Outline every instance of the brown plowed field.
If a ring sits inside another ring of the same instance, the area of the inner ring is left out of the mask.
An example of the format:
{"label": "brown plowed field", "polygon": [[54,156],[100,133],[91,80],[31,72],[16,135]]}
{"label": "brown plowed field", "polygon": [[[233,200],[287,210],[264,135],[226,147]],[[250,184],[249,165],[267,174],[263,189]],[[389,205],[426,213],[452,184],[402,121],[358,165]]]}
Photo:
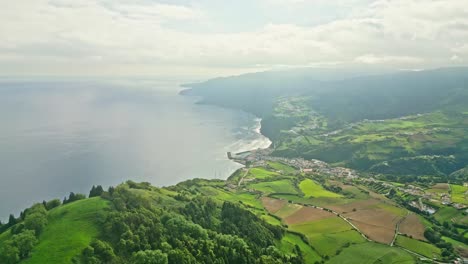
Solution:
{"label": "brown plowed field", "polygon": [[377,226],[365,223],[360,221],[350,220],[356,227],[370,239],[378,242],[383,243],[389,244],[392,242],[394,235],[395,229],[383,227],[384,226]]}
{"label": "brown plowed field", "polygon": [[273,214],[275,213],[284,206],[287,202],[282,200],[270,198],[268,197],[262,197],[262,201],[263,205],[268,211],[269,212]]}
{"label": "brown plowed field", "polygon": [[308,207],[303,207],[297,211],[284,219],[284,222],[289,225],[298,224],[304,222],[309,222],[331,217],[336,217],[335,215],[331,213],[324,210]]}
{"label": "brown plowed field", "polygon": [[379,200],[373,199],[369,199],[367,200],[363,200],[350,203],[346,204],[328,205],[327,207],[339,213],[349,213],[353,211],[353,209],[360,210],[362,210],[366,208],[376,204],[380,202]]}
{"label": "brown plowed field", "polygon": [[448,190],[449,190],[449,187],[447,183],[438,183],[434,185],[430,188],[433,189]]}
{"label": "brown plowed field", "polygon": [[360,229],[362,233],[363,233],[371,239],[380,242],[385,243],[389,243],[392,241],[396,227],[397,222],[402,218],[388,211],[381,209],[369,209],[367,210],[361,210],[343,215],[347,218]]}
{"label": "brown plowed field", "polygon": [[424,236],[425,227],[421,222],[421,221],[418,216],[412,213],[413,214],[408,215],[405,220],[404,219],[400,225],[399,231],[404,234],[411,235],[413,238],[426,241],[426,240]]}

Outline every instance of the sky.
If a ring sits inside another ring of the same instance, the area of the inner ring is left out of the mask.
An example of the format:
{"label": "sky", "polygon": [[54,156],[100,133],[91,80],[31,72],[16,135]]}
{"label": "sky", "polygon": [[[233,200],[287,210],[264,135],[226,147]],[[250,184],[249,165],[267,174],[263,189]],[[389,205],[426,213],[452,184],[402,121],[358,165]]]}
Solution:
{"label": "sky", "polygon": [[239,0],[233,1],[205,0],[15,0],[1,2],[0,15],[0,75],[7,76],[157,76],[168,78],[204,78],[264,70],[303,67],[382,67],[396,69],[420,69],[468,65],[468,0]]}

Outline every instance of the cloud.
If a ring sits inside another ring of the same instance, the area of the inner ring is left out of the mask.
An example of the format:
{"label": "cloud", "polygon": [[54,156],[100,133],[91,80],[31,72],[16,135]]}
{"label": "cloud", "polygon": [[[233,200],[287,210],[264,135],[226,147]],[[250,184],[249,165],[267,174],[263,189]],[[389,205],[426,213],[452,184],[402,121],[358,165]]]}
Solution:
{"label": "cloud", "polygon": [[[465,0],[379,0],[371,2],[363,0],[341,0],[330,6],[329,1],[257,0],[271,3],[271,8],[281,8],[281,5],[291,4],[293,8],[310,8],[310,4],[321,5],[330,8],[330,12],[336,9],[345,10],[354,3],[359,3],[358,7],[350,9],[346,16],[318,24],[302,24],[271,21],[259,27],[241,31],[211,32],[208,28],[215,23],[212,19],[214,11],[205,8],[196,1],[177,1],[178,5],[158,1],[86,0],[16,0],[6,2],[0,10],[0,72],[7,74],[123,74],[134,75],[143,74],[170,75],[200,73],[212,75],[271,68],[283,65],[294,67],[342,63],[382,65],[398,68],[425,68],[467,63],[468,47],[468,4]],[[242,24],[244,18],[240,17],[238,23]]]}
{"label": "cloud", "polygon": [[394,63],[403,64],[401,63],[408,64],[419,64],[423,62],[424,60],[420,58],[404,56],[391,56],[385,55],[381,56],[377,56],[373,54],[367,54],[358,57],[353,61],[366,64],[379,64]]}

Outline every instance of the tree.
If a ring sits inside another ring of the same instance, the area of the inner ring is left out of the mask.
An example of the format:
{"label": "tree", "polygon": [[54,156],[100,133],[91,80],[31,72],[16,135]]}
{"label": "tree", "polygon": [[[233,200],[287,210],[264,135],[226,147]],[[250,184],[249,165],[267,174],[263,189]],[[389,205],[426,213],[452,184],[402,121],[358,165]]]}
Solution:
{"label": "tree", "polygon": [[90,199],[92,197],[96,197],[101,195],[104,191],[101,185],[97,185],[96,187],[93,185],[90,191],[89,195]]}
{"label": "tree", "polygon": [[73,202],[79,200],[84,199],[87,197],[83,194],[78,194],[80,193],[75,194],[74,192],[70,192],[69,197],[68,199],[65,198],[63,202],[63,204],[65,204]]}
{"label": "tree", "polygon": [[168,256],[160,250],[146,250],[144,251],[139,251],[134,254],[132,258],[132,263],[137,264],[168,264]]}
{"label": "tree", "polygon": [[22,259],[29,257],[31,251],[38,241],[34,233],[34,231],[30,230],[25,230],[18,234],[13,235],[10,239],[4,242],[0,248],[0,263],[11,264],[18,263]]}
{"label": "tree", "polygon": [[50,210],[61,205],[61,201],[58,199],[55,199],[51,200],[47,202],[46,203],[45,208],[48,210]]}
{"label": "tree", "polygon": [[0,263],[9,264],[14,264],[18,263],[20,259],[19,256],[19,249],[16,247],[10,244],[5,243],[1,248],[0,246]]}
{"label": "tree", "polygon": [[9,220],[7,225],[9,226],[7,227],[10,227],[16,224],[17,222],[17,221],[13,214],[10,214],[9,216]]}

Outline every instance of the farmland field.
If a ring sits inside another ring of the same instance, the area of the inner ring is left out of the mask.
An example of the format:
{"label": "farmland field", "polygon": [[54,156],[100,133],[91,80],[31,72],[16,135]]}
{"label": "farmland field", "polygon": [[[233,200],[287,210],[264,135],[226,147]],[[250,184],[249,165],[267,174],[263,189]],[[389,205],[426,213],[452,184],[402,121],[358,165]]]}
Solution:
{"label": "farmland field", "polygon": [[333,217],[311,222],[309,222],[290,226],[291,230],[305,234],[311,244],[321,256],[332,256],[347,243],[361,243],[365,241],[363,237],[358,232],[354,231],[350,225],[338,217]]}
{"label": "farmland field", "polygon": [[403,236],[399,235],[397,238],[396,243],[397,245],[415,252],[420,254],[429,258],[433,258],[434,257],[439,258],[441,253],[441,250],[435,246],[431,244],[413,239]]}
{"label": "farmland field", "polygon": [[405,234],[419,240],[427,240],[424,236],[425,227],[421,220],[419,216],[413,213],[411,213],[404,219],[400,225],[399,229],[400,233]]}
{"label": "farmland field", "polygon": [[360,206],[354,211],[342,214],[346,217],[362,231],[366,236],[375,241],[388,244],[392,241],[397,223],[402,217],[405,211],[390,204],[375,200],[368,200],[368,204],[361,202],[361,204],[366,206]]}
{"label": "farmland field", "polygon": [[288,174],[293,173],[297,171],[296,169],[283,163],[277,162],[272,162],[270,161],[266,163],[271,167],[276,170],[281,171],[286,174]]}
{"label": "farmland field", "polygon": [[468,204],[468,201],[466,193],[468,192],[468,187],[463,186],[459,185],[453,185],[452,183],[451,187],[452,191],[451,195],[452,199],[452,202],[456,203],[467,204]]}
{"label": "farmland field", "polygon": [[334,198],[341,197],[341,195],[325,190],[322,186],[309,179],[304,179],[299,185],[299,186],[305,197],[330,197]]}
{"label": "farmland field", "polygon": [[321,260],[321,256],[308,245],[297,235],[290,233],[286,233],[286,235],[282,238],[280,246],[280,249],[286,252],[291,252],[295,245],[299,246],[304,256],[305,262],[306,260],[306,264],[312,264],[316,262]]}
{"label": "farmland field", "polygon": [[319,220],[332,217],[336,217],[334,214],[324,210],[308,207],[302,207],[302,208],[285,218],[284,220],[286,224],[291,225],[318,220]]}
{"label": "farmland field", "polygon": [[468,216],[464,215],[463,215],[462,211],[460,211],[452,207],[443,207],[437,211],[434,215],[434,216],[438,221],[443,222],[445,221],[463,224],[468,224]]}
{"label": "farmland field", "polygon": [[262,201],[263,205],[267,211],[274,214],[275,213],[283,207],[287,202],[283,200],[270,198],[268,197],[262,197]]}
{"label": "farmland field", "polygon": [[255,183],[249,185],[250,188],[257,190],[264,193],[286,193],[295,194],[298,192],[297,191],[293,184],[290,180],[285,179],[283,180],[271,181]]}
{"label": "farmland field", "polygon": [[285,218],[294,213],[302,208],[302,206],[295,204],[291,204],[287,203],[289,204],[284,205],[281,209],[276,212],[275,215],[281,218]]}
{"label": "farmland field", "polygon": [[270,171],[266,169],[258,167],[254,168],[252,168],[249,170],[248,177],[251,178],[264,179],[276,176],[280,175],[279,174],[275,172]]}
{"label": "farmland field", "polygon": [[414,258],[408,253],[403,250],[394,247],[392,248],[376,243],[368,242],[355,245],[351,245],[350,247],[346,248],[338,255],[332,258],[326,263],[335,264],[372,264],[376,263],[401,264],[409,264],[414,263]]}
{"label": "farmland field", "polygon": [[468,245],[458,241],[450,238],[448,237],[442,237],[443,240],[452,244],[456,251],[463,257],[468,258]]}

